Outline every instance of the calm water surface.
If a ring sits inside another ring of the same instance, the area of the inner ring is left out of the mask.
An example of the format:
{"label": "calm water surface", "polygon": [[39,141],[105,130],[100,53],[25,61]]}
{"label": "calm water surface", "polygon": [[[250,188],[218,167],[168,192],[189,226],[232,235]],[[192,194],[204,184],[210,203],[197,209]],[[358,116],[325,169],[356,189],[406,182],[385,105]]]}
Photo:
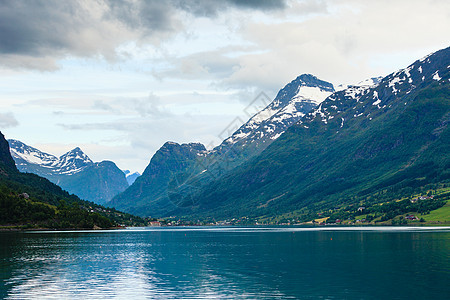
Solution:
{"label": "calm water surface", "polygon": [[131,230],[71,232],[0,233],[0,298],[13,299],[104,299],[216,299],[439,299],[450,299],[450,229],[374,228],[328,229],[275,228],[144,228]]}

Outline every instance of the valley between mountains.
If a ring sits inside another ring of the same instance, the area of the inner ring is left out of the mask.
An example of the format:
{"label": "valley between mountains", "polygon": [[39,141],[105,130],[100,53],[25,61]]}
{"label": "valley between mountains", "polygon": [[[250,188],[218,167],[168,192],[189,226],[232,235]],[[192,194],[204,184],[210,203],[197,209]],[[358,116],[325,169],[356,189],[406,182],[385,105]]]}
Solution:
{"label": "valley between mountains", "polygon": [[450,223],[450,146],[450,47],[431,54],[385,77],[372,78],[351,86],[337,86],[309,74],[302,74],[282,88],[273,100],[215,148],[208,151],[201,143],[180,144],[168,141],[154,154],[142,175],[121,170],[111,161],[93,162],[79,147],[59,157],[43,152],[20,141],[9,139],[10,153],[19,172],[39,175],[84,200],[142,217],[158,218],[167,223],[214,223],[220,220],[228,224],[267,224],[328,223],[363,224]]}

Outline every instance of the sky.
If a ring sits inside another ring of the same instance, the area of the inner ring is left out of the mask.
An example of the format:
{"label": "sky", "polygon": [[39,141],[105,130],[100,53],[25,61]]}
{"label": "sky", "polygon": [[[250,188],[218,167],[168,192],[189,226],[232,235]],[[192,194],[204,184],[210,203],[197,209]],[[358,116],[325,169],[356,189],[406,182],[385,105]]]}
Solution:
{"label": "sky", "polygon": [[247,107],[262,92],[273,100],[278,90],[301,74],[309,73],[334,84],[354,84],[371,77],[387,75],[430,53],[449,46],[450,28],[450,0],[379,0],[375,1],[353,0],[219,0],[186,1],[180,0],[75,0],[71,1],[49,0],[0,0],[0,131],[9,139],[16,139],[57,157],[78,146],[94,161],[113,160],[121,169],[142,172],[155,152],[167,141],[182,143],[200,142],[211,148],[220,144],[224,133],[234,121],[247,119]]}

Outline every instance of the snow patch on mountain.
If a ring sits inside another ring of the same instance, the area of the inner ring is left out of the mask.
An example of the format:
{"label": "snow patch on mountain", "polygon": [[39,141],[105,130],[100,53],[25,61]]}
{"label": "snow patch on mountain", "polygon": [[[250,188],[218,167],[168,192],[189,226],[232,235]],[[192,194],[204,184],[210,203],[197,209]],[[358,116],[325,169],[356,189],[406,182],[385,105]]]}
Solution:
{"label": "snow patch on mountain", "polygon": [[438,81],[440,81],[442,79],[439,75],[438,71],[436,71],[433,75],[432,79]]}
{"label": "snow patch on mountain", "polygon": [[310,101],[316,104],[318,104],[325,100],[328,96],[332,94],[332,92],[327,90],[324,90],[319,87],[315,86],[299,86],[298,91],[298,93],[293,97],[291,102],[290,104],[293,102]]}
{"label": "snow patch on mountain", "polygon": [[55,156],[42,152],[35,148],[26,145],[16,140],[10,139],[8,141],[10,145],[10,149],[11,155],[15,158],[20,158],[26,162],[30,163],[43,165],[47,167],[53,166],[57,164],[58,158]]}

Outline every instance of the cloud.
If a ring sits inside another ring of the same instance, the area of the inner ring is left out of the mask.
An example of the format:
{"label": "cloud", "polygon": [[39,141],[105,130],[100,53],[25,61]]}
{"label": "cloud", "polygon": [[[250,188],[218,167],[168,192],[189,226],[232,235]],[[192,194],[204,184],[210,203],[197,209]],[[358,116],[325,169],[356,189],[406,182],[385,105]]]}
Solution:
{"label": "cloud", "polygon": [[202,16],[213,17],[217,15],[218,13],[231,8],[244,9],[259,10],[263,11],[278,10],[283,9],[287,7],[285,0],[224,0],[220,1],[210,0],[184,1],[186,0],[177,0],[172,2],[176,5],[175,6],[192,14],[196,16]]}
{"label": "cloud", "polygon": [[127,26],[130,31],[139,32],[140,38],[149,37],[163,33],[172,32],[178,29],[181,29],[181,22],[176,19],[176,8],[166,1],[152,1],[114,0],[107,0],[105,3],[108,8],[104,15],[105,18],[114,22],[117,21]]}
{"label": "cloud", "polygon": [[[450,2],[446,1],[369,1],[344,0],[331,2],[315,1],[298,2],[289,10],[285,11],[286,16],[278,22],[249,22],[241,31],[245,39],[260,49],[261,53],[239,56],[238,66],[231,76],[223,79],[223,84],[238,88],[253,86],[265,91],[279,88],[302,73],[312,73],[325,80],[335,83],[354,83],[369,77],[386,75],[408,65],[418,58],[426,54],[448,46],[448,41],[442,37],[448,35]],[[298,11],[316,13],[315,17],[297,18]]]}
{"label": "cloud", "polygon": [[133,149],[130,155],[133,156],[137,153],[146,153],[148,158],[166,142],[170,140],[179,143],[200,142],[206,145],[217,145],[222,141],[219,135],[236,116],[226,115],[189,115],[181,116],[169,116],[162,121],[151,118],[133,119],[126,118],[105,122],[79,123],[60,123],[56,125],[73,135],[79,133],[88,132],[91,134],[96,131],[102,132],[102,136],[107,136],[106,132],[114,132],[115,141],[106,141],[102,139],[95,141],[100,144],[120,144],[127,145]]}
{"label": "cloud", "polygon": [[239,67],[239,57],[232,55],[235,53],[248,53],[254,51],[254,48],[246,46],[229,46],[210,51],[201,51],[189,55],[178,57],[174,57],[167,60],[170,62],[170,68],[168,68],[159,72],[154,72],[154,76],[158,78],[167,78],[196,79],[208,79],[210,80],[227,78],[232,75],[235,70]]}
{"label": "cloud", "polygon": [[3,128],[8,128],[15,127],[19,125],[19,123],[16,119],[12,113],[8,112],[9,113],[0,113],[0,127]]}
{"label": "cloud", "polygon": [[91,108],[95,110],[106,111],[111,113],[115,115],[131,115],[138,116],[144,118],[149,117],[157,119],[174,115],[164,106],[159,97],[151,93],[147,98],[120,98],[105,100],[95,100]]}
{"label": "cloud", "polygon": [[102,2],[90,1],[65,1],[49,0],[47,1],[2,1],[0,12],[0,63],[10,67],[35,68],[47,70],[56,68],[58,59],[71,55],[79,57],[101,55],[112,60],[115,55],[115,47],[132,37],[132,33],[123,28],[120,23],[113,20],[108,20],[104,17],[110,10]]}
{"label": "cloud", "polygon": [[12,68],[27,68],[47,70],[53,70],[58,68],[57,60],[70,56],[85,57],[100,56],[112,61],[118,59],[119,55],[117,50],[120,46],[130,42],[158,45],[169,37],[183,30],[184,16],[179,12],[184,12],[194,16],[202,15],[208,17],[215,17],[218,13],[231,8],[267,10],[284,8],[284,1],[240,1],[236,0],[220,1],[205,0],[201,1],[188,1],[174,0],[170,1],[148,0],[109,0],[89,1],[85,0],[71,1],[47,0],[28,1],[24,0],[6,1],[2,0],[0,4],[0,64]]}

